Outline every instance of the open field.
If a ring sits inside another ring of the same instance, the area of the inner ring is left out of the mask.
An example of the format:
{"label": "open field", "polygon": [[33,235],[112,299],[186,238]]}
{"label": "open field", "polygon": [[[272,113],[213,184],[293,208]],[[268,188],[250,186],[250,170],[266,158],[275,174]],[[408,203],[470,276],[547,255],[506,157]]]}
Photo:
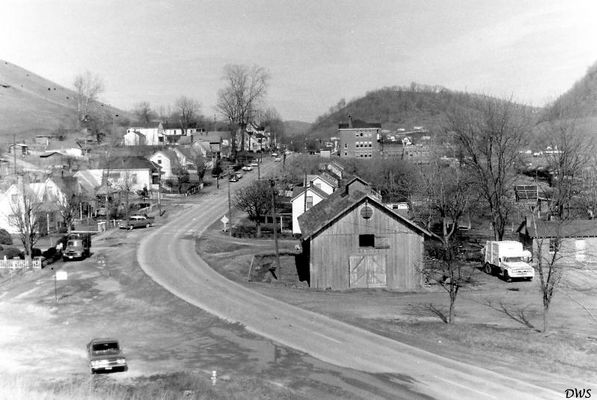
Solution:
{"label": "open field", "polygon": [[[440,288],[431,286],[418,293],[402,293],[383,290],[359,290],[336,292],[299,288],[278,283],[247,282],[248,270],[254,253],[273,254],[272,239],[232,239],[218,231],[219,226],[215,224],[197,243],[199,251],[209,264],[228,277],[244,284],[261,293],[310,310],[321,313],[438,354],[488,368],[508,376],[522,377],[541,386],[556,388],[565,387],[597,387],[597,367],[594,362],[597,356],[597,271],[592,269],[569,271],[560,291],[556,295],[551,313],[551,328],[548,334],[538,332],[542,325],[541,298],[537,282],[520,282],[508,283],[478,271],[474,274],[475,284],[462,291],[457,302],[457,319],[454,325],[445,325],[431,309],[447,306],[447,296]],[[284,258],[282,268],[293,270],[294,266],[292,258]],[[285,247],[292,248],[290,241]]]}

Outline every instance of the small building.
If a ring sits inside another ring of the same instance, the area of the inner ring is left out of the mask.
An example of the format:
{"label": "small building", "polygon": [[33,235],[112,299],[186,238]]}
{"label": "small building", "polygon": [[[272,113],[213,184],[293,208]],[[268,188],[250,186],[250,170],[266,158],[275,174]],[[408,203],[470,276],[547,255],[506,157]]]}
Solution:
{"label": "small building", "polygon": [[307,175],[307,186],[312,186],[316,187],[328,195],[332,194],[338,187],[337,183],[324,177],[320,175]]}
{"label": "small building", "polygon": [[292,233],[297,235],[301,233],[300,227],[298,221],[298,217],[302,215],[304,212],[328,197],[332,192],[328,193],[316,186],[307,186],[306,189],[302,187],[295,187],[293,193],[291,201],[292,205]]}
{"label": "small building", "polygon": [[396,213],[384,206],[376,195],[369,191],[363,191],[359,181],[354,181],[352,185],[337,191],[327,199],[312,207],[298,219],[303,236],[302,241],[303,254],[309,263],[310,286],[314,288],[339,290],[355,288],[382,288],[406,290],[413,290],[421,287],[424,249],[424,237],[430,235],[427,231],[405,217]]}
{"label": "small building", "polygon": [[553,254],[555,249],[558,248],[558,262],[565,264],[593,264],[597,263],[597,220],[584,220],[550,221],[536,220],[534,223],[532,218],[527,217],[518,228],[519,240],[527,250],[531,251],[534,256],[537,255],[540,249],[543,257]]}

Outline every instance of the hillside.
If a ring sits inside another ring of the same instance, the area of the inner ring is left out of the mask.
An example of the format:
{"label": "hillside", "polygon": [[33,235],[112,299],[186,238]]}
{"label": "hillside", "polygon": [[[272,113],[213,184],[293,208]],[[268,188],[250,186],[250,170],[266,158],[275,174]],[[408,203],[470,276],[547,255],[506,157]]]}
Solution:
{"label": "hillside", "polygon": [[[73,126],[77,106],[75,92],[4,60],[0,60],[0,142],[12,141],[15,134],[17,139],[24,140],[39,134],[50,134],[60,127],[68,129]],[[125,116],[129,113],[101,104],[105,108],[107,113]]]}
{"label": "hillside", "polygon": [[307,122],[299,121],[284,121],[284,127],[285,135],[290,137],[304,134],[310,130],[312,124]]}
{"label": "hillside", "polygon": [[542,116],[542,120],[561,119],[574,119],[597,118],[597,62],[588,68],[586,74],[567,91],[556,99],[553,103],[548,106]]}
{"label": "hillside", "polygon": [[345,123],[349,114],[354,119],[358,119],[370,122],[381,122],[383,129],[394,130],[400,128],[408,130],[416,126],[420,126],[432,131],[439,131],[444,123],[448,111],[454,107],[473,108],[486,96],[452,91],[441,87],[413,84],[408,87],[394,87],[384,88],[367,93],[364,97],[351,101],[342,107],[331,108],[330,112],[319,117],[314,124],[309,134],[314,137],[329,137],[335,135],[339,123]]}

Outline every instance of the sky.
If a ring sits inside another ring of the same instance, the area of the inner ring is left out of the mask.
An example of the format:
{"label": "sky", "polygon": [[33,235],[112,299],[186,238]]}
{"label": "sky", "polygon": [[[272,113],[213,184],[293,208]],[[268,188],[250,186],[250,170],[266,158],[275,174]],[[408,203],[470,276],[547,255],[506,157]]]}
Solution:
{"label": "sky", "polygon": [[75,76],[87,70],[100,76],[106,85],[101,100],[127,111],[145,100],[154,107],[170,105],[182,95],[198,99],[203,115],[214,117],[217,92],[225,86],[222,76],[226,64],[260,65],[271,75],[266,102],[286,120],[313,121],[341,99],[351,100],[383,87],[418,83],[443,86],[449,89],[506,97],[535,106],[543,106],[570,88],[597,59],[597,22],[597,1],[591,0],[268,0],[0,0],[0,58],[70,88]]}

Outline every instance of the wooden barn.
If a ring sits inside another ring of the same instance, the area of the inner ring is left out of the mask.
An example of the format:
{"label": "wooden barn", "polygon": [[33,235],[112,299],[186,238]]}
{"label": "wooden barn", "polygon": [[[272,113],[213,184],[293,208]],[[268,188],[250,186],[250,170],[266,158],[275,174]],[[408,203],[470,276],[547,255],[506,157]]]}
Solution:
{"label": "wooden barn", "polygon": [[424,239],[428,232],[403,216],[398,214],[384,206],[377,195],[366,186],[359,178],[347,184],[346,189],[341,189],[310,209],[299,218],[300,227],[303,234],[303,254],[309,265],[309,282],[311,287],[315,288],[339,290],[354,288],[381,288],[411,290],[419,288],[422,283],[421,269],[423,265]]}

